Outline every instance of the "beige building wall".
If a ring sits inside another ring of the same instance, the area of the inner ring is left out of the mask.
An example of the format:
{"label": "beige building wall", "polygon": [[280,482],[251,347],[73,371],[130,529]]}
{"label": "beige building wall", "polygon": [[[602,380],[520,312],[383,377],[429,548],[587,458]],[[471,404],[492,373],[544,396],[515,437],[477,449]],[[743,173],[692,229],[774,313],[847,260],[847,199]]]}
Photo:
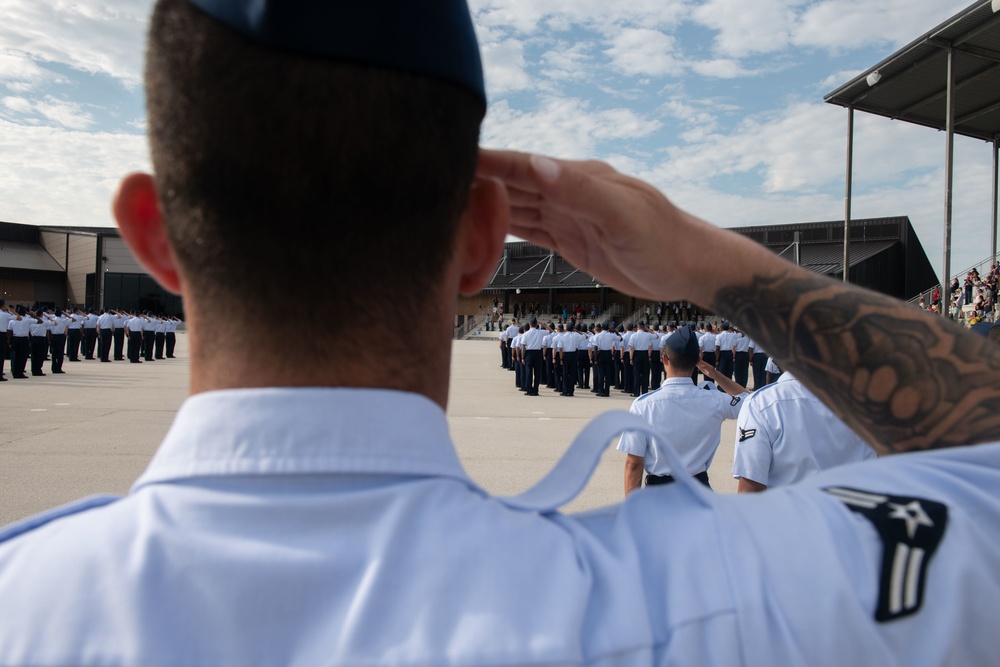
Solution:
{"label": "beige building wall", "polygon": [[66,267],[66,252],[68,244],[68,235],[64,233],[43,231],[40,235],[41,237],[41,244],[52,257],[65,269]]}
{"label": "beige building wall", "polygon": [[67,294],[66,299],[68,305],[85,305],[86,293],[86,275],[95,272],[97,247],[97,237],[71,234],[68,239],[67,284]]}

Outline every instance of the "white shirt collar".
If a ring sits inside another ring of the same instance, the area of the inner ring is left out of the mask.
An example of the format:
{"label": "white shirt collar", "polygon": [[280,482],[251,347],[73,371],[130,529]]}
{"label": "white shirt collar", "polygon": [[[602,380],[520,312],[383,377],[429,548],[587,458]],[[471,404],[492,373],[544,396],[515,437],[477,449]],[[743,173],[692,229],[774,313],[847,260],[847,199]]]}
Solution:
{"label": "white shirt collar", "polygon": [[132,488],[179,478],[223,475],[356,473],[448,476],[473,485],[459,462],[451,441],[445,414],[437,405],[422,395],[387,390],[327,388],[268,388],[206,392],[186,399],[149,467]]}

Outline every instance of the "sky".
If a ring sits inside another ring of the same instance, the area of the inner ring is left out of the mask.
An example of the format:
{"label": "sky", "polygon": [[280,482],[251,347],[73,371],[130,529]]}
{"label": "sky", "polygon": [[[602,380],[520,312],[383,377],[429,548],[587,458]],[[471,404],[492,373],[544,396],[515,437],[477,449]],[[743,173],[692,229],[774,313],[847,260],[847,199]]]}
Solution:
{"label": "sky", "polygon": [[[489,106],[482,134],[482,145],[544,153],[565,158],[597,158],[654,184],[679,205],[722,227],[844,219],[847,110],[824,103],[822,97],[969,5],[967,0],[469,0],[484,60]],[[111,226],[110,201],[119,178],[130,171],[149,170],[141,76],[144,33],[150,0],[0,0],[0,221],[44,225]],[[932,130],[861,113],[856,114],[853,218],[908,215],[934,268],[941,272],[943,247],[945,134]],[[957,271],[987,258],[990,252],[992,153],[989,143],[956,136],[952,270]]]}

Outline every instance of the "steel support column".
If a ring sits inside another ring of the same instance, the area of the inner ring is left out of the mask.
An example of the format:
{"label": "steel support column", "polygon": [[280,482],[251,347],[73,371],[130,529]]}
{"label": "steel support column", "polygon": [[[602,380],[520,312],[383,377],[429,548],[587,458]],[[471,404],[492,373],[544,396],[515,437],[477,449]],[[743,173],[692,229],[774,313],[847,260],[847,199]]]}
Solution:
{"label": "steel support column", "polygon": [[854,123],[854,106],[848,106],[848,134],[847,149],[846,182],[844,216],[843,265],[843,282],[849,283],[849,270],[850,266],[849,259],[850,235],[852,208],[853,159]]}
{"label": "steel support column", "polygon": [[947,61],[946,125],[946,171],[943,270],[941,278],[941,292],[942,296],[941,315],[947,317],[950,305],[950,296],[947,291],[950,286],[953,200],[954,142],[954,49],[949,47]]}

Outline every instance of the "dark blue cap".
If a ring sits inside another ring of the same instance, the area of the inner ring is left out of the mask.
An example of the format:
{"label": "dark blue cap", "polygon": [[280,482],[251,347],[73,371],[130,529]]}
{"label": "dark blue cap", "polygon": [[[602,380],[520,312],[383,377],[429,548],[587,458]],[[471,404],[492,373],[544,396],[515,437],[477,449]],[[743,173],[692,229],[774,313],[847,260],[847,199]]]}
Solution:
{"label": "dark blue cap", "polygon": [[699,353],[699,348],[697,336],[691,327],[684,326],[668,336],[665,342],[669,347],[685,357],[698,357]]}
{"label": "dark blue cap", "polygon": [[470,14],[465,0],[372,0],[345,2],[314,0],[187,0],[193,5],[255,42],[273,48],[407,71],[451,82],[473,93],[485,103],[486,97],[480,54]]}

